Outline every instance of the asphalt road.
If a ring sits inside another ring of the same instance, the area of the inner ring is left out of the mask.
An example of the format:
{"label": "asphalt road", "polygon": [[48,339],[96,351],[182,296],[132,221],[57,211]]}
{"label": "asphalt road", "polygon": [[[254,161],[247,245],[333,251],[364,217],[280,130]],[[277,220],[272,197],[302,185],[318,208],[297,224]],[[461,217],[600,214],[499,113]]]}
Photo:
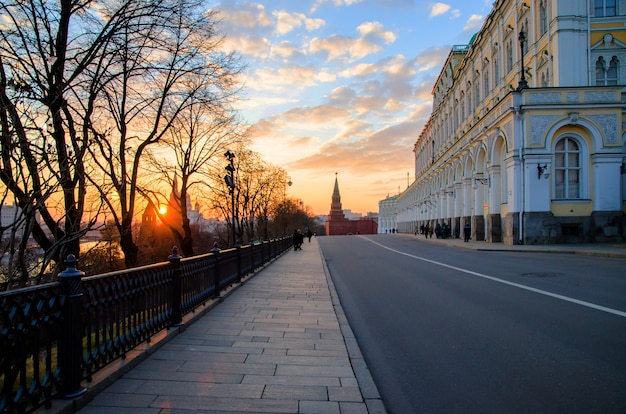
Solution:
{"label": "asphalt road", "polygon": [[345,312],[388,410],[391,414],[418,413],[626,413],[626,260],[549,253],[479,252],[434,245],[413,238],[377,235],[320,237],[319,242]]}

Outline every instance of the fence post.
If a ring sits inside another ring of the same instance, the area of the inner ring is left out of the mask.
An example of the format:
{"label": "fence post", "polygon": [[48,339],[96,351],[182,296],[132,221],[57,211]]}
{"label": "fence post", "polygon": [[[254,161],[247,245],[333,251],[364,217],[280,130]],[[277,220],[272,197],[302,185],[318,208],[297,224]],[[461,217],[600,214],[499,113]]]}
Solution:
{"label": "fence post", "polygon": [[242,259],[241,254],[242,256],[241,250],[241,246],[242,248],[240,241],[238,240],[235,247],[236,247],[237,257],[237,283],[241,283],[242,277]]}
{"label": "fence post", "polygon": [[251,242],[250,245],[250,251],[251,273],[254,273],[256,270],[256,266],[254,254],[255,249],[255,245],[254,242]]}
{"label": "fence post", "polygon": [[85,273],[76,269],[77,261],[74,255],[70,253],[65,261],[66,269],[58,275],[61,293],[64,298],[62,305],[62,314],[58,347],[58,359],[60,375],[60,398],[74,398],[86,392],[86,388],[81,388],[82,370],[81,364],[83,352],[82,343],[83,335],[82,322],[82,292],[81,279]]}
{"label": "fence post", "polygon": [[172,310],[171,317],[171,322],[170,327],[177,327],[183,325],[181,308],[182,298],[182,284],[181,275],[182,271],[181,264],[181,256],[178,255],[178,249],[176,245],[172,249],[172,255],[168,256],[173,272],[172,278],[171,301]]}
{"label": "fence post", "polygon": [[213,247],[212,252],[215,258],[215,263],[214,286],[214,294],[213,299],[219,299],[220,297],[220,249],[217,242],[215,242]]}

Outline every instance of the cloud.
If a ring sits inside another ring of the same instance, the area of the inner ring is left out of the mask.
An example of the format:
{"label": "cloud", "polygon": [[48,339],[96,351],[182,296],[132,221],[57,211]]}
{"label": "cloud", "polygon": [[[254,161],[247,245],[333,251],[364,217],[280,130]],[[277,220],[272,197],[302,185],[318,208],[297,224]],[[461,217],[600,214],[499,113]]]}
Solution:
{"label": "cloud", "polygon": [[257,70],[246,79],[246,88],[261,91],[273,91],[274,93],[297,92],[307,88],[313,87],[321,83],[326,83],[334,81],[337,76],[327,69],[320,69],[311,65],[307,66],[302,66],[294,64],[287,65],[275,68],[271,67],[266,67]]}
{"label": "cloud", "polygon": [[380,23],[375,21],[373,22],[366,22],[360,25],[357,30],[361,35],[363,39],[371,39],[373,42],[379,39],[383,40],[385,44],[391,44],[396,40],[396,36],[393,32],[389,31],[385,31],[383,25]]}
{"label": "cloud", "polygon": [[485,16],[474,14],[470,16],[463,29],[463,31],[466,31],[479,29],[483,22]]}
{"label": "cloud", "polygon": [[232,36],[226,38],[222,46],[227,51],[238,51],[239,53],[260,59],[266,59],[271,56],[272,44],[267,39],[262,37],[240,36],[236,37]]}
{"label": "cloud", "polygon": [[315,12],[320,6],[330,3],[331,5],[339,7],[340,6],[349,6],[360,3],[363,0],[316,0],[312,6],[311,9],[311,13]]}
{"label": "cloud", "polygon": [[273,13],[276,20],[276,24],[275,33],[279,35],[284,35],[300,27],[305,27],[309,32],[320,28],[325,25],[325,21],[322,19],[315,19],[307,18],[304,14],[298,13],[291,13],[284,11],[277,11]]}
{"label": "cloud", "polygon": [[430,15],[431,18],[434,17],[447,13],[451,8],[452,7],[448,4],[442,3],[433,3],[429,5],[431,10]]}
{"label": "cloud", "polygon": [[231,7],[227,3],[223,3],[220,7],[220,14],[223,19],[223,24],[227,26],[234,26],[240,29],[262,29],[274,27],[274,20],[271,15],[267,13],[263,5],[259,4],[247,3],[235,5]]}
{"label": "cloud", "polygon": [[382,50],[382,44],[387,45],[396,41],[396,36],[393,32],[384,30],[383,25],[378,22],[367,22],[360,25],[357,29],[360,37],[349,37],[334,34],[324,39],[317,38],[313,38],[310,43],[309,49],[312,54],[325,54],[328,62],[338,59],[343,59],[349,62],[362,59],[369,55],[376,53]]}
{"label": "cloud", "polygon": [[452,20],[460,17],[461,13],[459,9],[454,9],[448,4],[439,2],[437,3],[432,3],[429,5],[430,9],[430,13],[429,18],[432,18],[448,14]]}
{"label": "cloud", "polygon": [[271,47],[271,53],[272,57],[277,57],[287,62],[293,62],[295,59],[302,58],[305,56],[301,49],[289,41],[283,41],[277,44],[276,44]]}

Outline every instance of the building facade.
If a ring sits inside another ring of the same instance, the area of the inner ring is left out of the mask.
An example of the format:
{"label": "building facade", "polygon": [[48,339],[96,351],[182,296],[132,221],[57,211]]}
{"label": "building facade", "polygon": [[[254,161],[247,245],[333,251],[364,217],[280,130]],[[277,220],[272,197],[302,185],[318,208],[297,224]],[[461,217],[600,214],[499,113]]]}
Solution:
{"label": "building facade", "polygon": [[365,219],[351,220],[346,218],[342,208],[341,199],[337,177],[336,176],[332,198],[331,207],[329,215],[325,224],[326,236],[337,235],[362,234],[376,234],[378,226],[376,219]]}
{"label": "building facade", "polygon": [[433,112],[414,145],[416,180],[395,200],[398,231],[408,233],[425,224],[432,226],[444,222],[452,227],[452,234],[458,237],[465,223],[471,224],[473,239],[510,244],[534,244],[623,240],[625,234],[626,190],[626,142],[624,137],[626,100],[626,0],[497,0],[479,32],[465,45],[453,47],[433,89]]}
{"label": "building facade", "polygon": [[380,234],[395,233],[397,230],[397,213],[396,208],[397,202],[397,195],[392,196],[388,196],[383,200],[379,201],[378,233]]}

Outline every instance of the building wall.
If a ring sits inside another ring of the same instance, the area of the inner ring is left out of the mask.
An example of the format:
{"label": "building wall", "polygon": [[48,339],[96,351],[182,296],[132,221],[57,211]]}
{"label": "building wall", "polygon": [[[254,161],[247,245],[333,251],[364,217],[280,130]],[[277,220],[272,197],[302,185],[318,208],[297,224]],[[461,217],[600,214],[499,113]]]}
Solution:
{"label": "building wall", "polygon": [[378,226],[376,221],[371,219],[353,220],[346,220],[332,220],[326,222],[326,234],[329,235],[369,234],[377,234],[378,230]]}
{"label": "building wall", "polygon": [[[394,201],[398,231],[410,233],[422,224],[448,223],[456,236],[465,223],[471,223],[473,239],[510,244],[525,244],[621,240],[624,236],[626,206],[624,202],[626,145],[624,140],[626,65],[626,1],[618,0],[618,16],[594,16],[586,0],[556,0],[508,1],[497,1],[480,31],[469,44],[453,47],[433,89],[433,112],[414,145],[416,181]],[[520,42],[519,32],[524,32],[527,41]]]}
{"label": "building wall", "polygon": [[397,227],[397,196],[388,196],[386,199],[379,201],[378,229],[378,233],[384,234],[387,233],[392,233]]}

